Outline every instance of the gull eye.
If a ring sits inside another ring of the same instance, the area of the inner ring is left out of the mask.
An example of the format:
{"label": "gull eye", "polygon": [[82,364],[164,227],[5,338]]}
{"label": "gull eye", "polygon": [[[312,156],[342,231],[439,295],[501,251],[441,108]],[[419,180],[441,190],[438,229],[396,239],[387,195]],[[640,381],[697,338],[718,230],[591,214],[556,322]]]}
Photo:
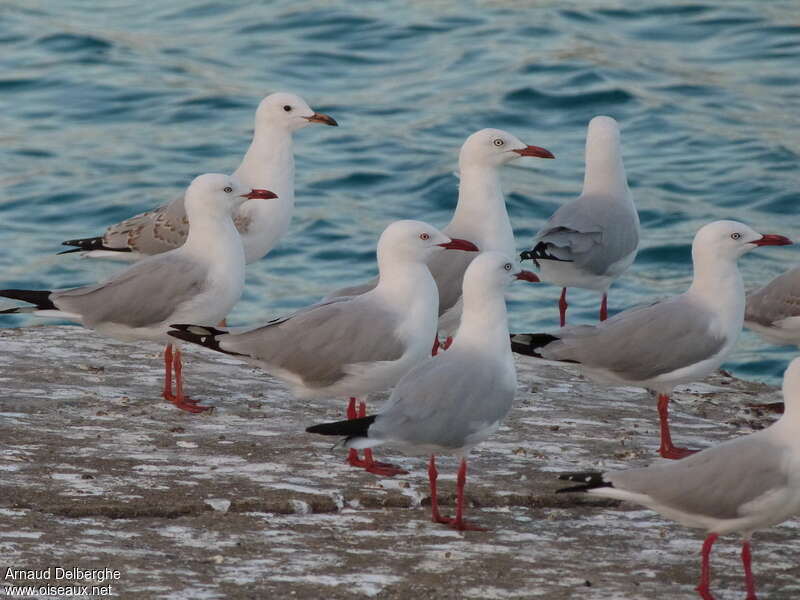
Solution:
{"label": "gull eye", "polygon": [[293,109],[292,108],[290,105],[284,105],[283,107],[284,111],[289,112]]}
{"label": "gull eye", "polygon": [[222,190],[226,193],[231,193],[233,190],[233,188],[229,186],[227,186]]}
{"label": "gull eye", "polygon": [[730,237],[734,240],[738,240],[741,238],[741,234],[737,232],[733,233],[732,233]]}
{"label": "gull eye", "polygon": [[419,236],[420,239],[424,241],[426,241],[430,239],[430,235],[427,233],[421,233]]}
{"label": "gull eye", "polygon": [[507,263],[504,265],[504,269],[507,271],[511,271],[513,267],[511,263]]}
{"label": "gull eye", "polygon": [[503,139],[497,138],[498,139],[494,139],[493,142],[494,146],[498,147],[502,147],[504,144],[505,143]]}

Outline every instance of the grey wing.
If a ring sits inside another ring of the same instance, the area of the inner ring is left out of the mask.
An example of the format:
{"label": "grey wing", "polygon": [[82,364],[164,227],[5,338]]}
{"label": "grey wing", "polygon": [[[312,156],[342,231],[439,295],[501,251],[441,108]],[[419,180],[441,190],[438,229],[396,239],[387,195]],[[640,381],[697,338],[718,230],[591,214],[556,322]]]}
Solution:
{"label": "grey wing", "polygon": [[767,326],[772,326],[777,322],[786,318],[800,316],[800,267],[795,267],[774,279],[764,287],[747,295],[745,320]]}
{"label": "grey wing", "polygon": [[347,287],[341,288],[330,293],[323,299],[323,302],[337,298],[356,296],[363,294],[375,288],[380,278],[376,277],[365,283]]}
{"label": "grey wing", "polygon": [[189,225],[184,206],[184,196],[182,195],[168,204],[147,212],[137,215],[108,228],[103,237],[105,245],[113,248],[128,247],[135,251],[150,255],[164,252],[177,248],[183,244],[188,234]]}
{"label": "grey wing", "polygon": [[463,447],[471,437],[503,419],[511,408],[516,388],[515,380],[497,361],[487,360],[483,354],[467,354],[455,348],[446,353],[425,360],[403,377],[394,389],[385,409],[380,412],[370,430],[370,437],[419,445],[431,444],[455,449]]}
{"label": "grey wing", "polygon": [[726,340],[712,331],[716,317],[704,307],[691,303],[684,294],[650,305],[628,310],[599,325],[570,327],[557,332],[559,340],[552,342],[541,349],[542,356],[547,359],[576,361],[590,368],[604,369],[633,381],[647,380],[713,357],[724,348]]}
{"label": "grey wing", "polygon": [[439,296],[439,317],[450,309],[461,299],[464,273],[469,265],[478,253],[454,250],[435,253],[428,262],[428,266],[437,285]]}
{"label": "grey wing", "polygon": [[202,264],[170,255],[169,259],[164,256],[151,257],[135,264],[118,275],[100,284],[54,293],[51,298],[56,306],[61,310],[81,315],[85,326],[90,328],[102,323],[116,323],[134,328],[155,325],[168,319],[180,305],[193,299],[205,289],[207,270]]}
{"label": "grey wing", "polygon": [[730,519],[745,516],[741,508],[769,491],[787,487],[788,477],[781,467],[786,452],[762,436],[750,435],[708,449],[679,461],[660,463],[650,467],[625,471],[605,473],[604,477],[613,483],[615,487],[649,495],[658,503],[685,512],[723,519]]}
{"label": "grey wing", "polygon": [[332,385],[351,372],[352,366],[361,363],[398,360],[405,352],[406,346],[396,334],[400,318],[364,296],[339,298],[318,304],[245,333],[227,335],[219,340],[224,349],[237,352],[302,378],[306,387],[317,388]]}
{"label": "grey wing", "polygon": [[534,239],[534,246],[540,243],[545,244],[548,253],[559,259],[572,261],[579,267],[597,275],[604,275],[613,265],[627,257],[639,247],[639,222],[637,213],[628,202],[621,202],[619,198],[600,196],[582,196],[571,202],[564,205],[555,212]]}

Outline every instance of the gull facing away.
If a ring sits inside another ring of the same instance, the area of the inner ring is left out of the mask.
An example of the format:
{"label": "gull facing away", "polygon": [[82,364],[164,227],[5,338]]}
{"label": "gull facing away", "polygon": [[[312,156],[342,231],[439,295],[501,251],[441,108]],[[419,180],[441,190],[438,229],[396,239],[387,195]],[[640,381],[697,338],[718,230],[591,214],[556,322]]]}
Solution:
{"label": "gull facing away", "polygon": [[[261,101],[256,112],[253,139],[241,163],[234,173],[244,187],[273,190],[278,197],[278,202],[264,203],[257,199],[243,203],[234,213],[234,222],[242,237],[247,264],[261,259],[272,249],[288,230],[294,208],[294,173],[293,132],[314,123],[336,126],[336,121],[327,115],[313,111],[303,99],[293,94],[281,92],[269,95]],[[102,236],[64,241],[63,245],[76,247],[61,253],[83,252],[86,257],[126,260],[138,260],[146,256],[165,252],[179,247],[186,240],[189,228],[184,196],[180,196],[170,203],[110,226]]]}
{"label": "gull facing away", "polygon": [[[186,210],[190,225],[185,243],[176,249],[144,259],[100,284],[60,291],[0,290],[0,296],[16,299],[34,304],[36,308],[13,308],[0,313],[32,312],[38,316],[54,317],[76,322],[103,335],[124,341],[151,340],[165,341],[167,345],[164,353],[165,377],[163,397],[185,411],[198,413],[211,408],[199,405],[183,393],[181,353],[177,347],[173,357],[172,340],[166,334],[172,322],[189,320],[201,323],[215,323],[229,313],[243,292],[245,263],[241,239],[232,220],[233,211],[244,202],[271,200],[277,198],[271,191],[244,187],[235,177],[218,174],[205,174],[194,179],[186,191]],[[172,393],[172,366],[175,370],[176,392]]]}
{"label": "gull facing away", "polygon": [[658,393],[661,442],[659,451],[662,457],[679,459],[693,452],[672,444],[668,421],[669,396],[675,386],[704,378],[718,368],[732,351],[742,328],[745,304],[744,286],[736,263],[740,256],[759,246],[788,245],[790,240],[780,235],[761,235],[742,223],[731,221],[717,221],[702,227],[696,234],[692,247],[694,273],[691,287],[682,294],[648,305],[627,310],[598,325],[570,327],[553,334],[513,334],[511,338],[513,351],[542,358],[581,364],[591,378],[605,385],[636,385]]}
{"label": "gull facing away", "polygon": [[[467,268],[463,284],[463,310],[460,327],[449,351],[420,363],[405,375],[394,389],[384,409],[377,414],[356,419],[312,426],[306,430],[311,434],[347,436],[340,444],[348,449],[367,448],[385,444],[398,446],[413,453],[429,454],[429,475],[431,495],[432,520],[459,530],[482,530],[463,520],[463,498],[466,479],[466,457],[470,450],[495,432],[511,408],[517,385],[515,366],[508,340],[508,328],[504,291],[513,278],[536,282],[535,274],[516,268],[507,255],[490,251],[479,254]],[[461,459],[457,482],[457,505],[455,518],[445,518],[439,514],[436,487],[437,475],[435,454],[457,454]]]}
{"label": "gull facing away", "polygon": [[521,253],[522,260],[529,258],[540,268],[540,278],[563,287],[559,303],[560,325],[565,327],[567,306],[566,296],[568,286],[602,291],[600,321],[607,319],[607,295],[610,285],[627,270],[634,260],[638,249],[640,228],[638,215],[627,181],[623,163],[619,126],[613,118],[606,116],[596,116],[589,123],[586,141],[586,163],[583,190],[578,198],[560,207],[550,218],[535,236],[532,249]]}
{"label": "gull facing away", "polygon": [[[553,154],[543,148],[528,145],[509,133],[498,129],[484,129],[470,135],[462,146],[459,157],[459,192],[457,205],[451,221],[441,230],[444,234],[453,237],[467,239],[475,243],[481,251],[497,251],[509,255],[516,255],[516,246],[502,190],[500,178],[500,167],[521,157],[554,158]],[[439,295],[439,331],[446,336],[451,336],[458,327],[461,311],[461,288],[465,270],[476,255],[466,252],[452,252],[433,255],[429,260],[428,266],[437,284]],[[328,295],[327,299],[342,296],[361,294],[373,288],[378,280],[373,280],[365,284],[341,289]],[[439,347],[438,336],[433,348],[434,355]]]}
{"label": "gull facing away", "polygon": [[620,471],[561,474],[560,479],[580,482],[579,486],[562,489],[557,492],[581,492],[629,501],[641,504],[688,527],[705,529],[708,534],[702,549],[702,577],[697,589],[704,600],[713,600],[709,587],[710,573],[709,557],[712,546],[719,535],[740,531],[743,536],[742,556],[748,600],[756,600],[749,543],[753,532],[778,524],[800,513],[800,358],[791,362],[784,375],[783,394],[787,410],[776,423],[758,432],[731,440],[705,450],[678,462],[661,462],[649,467]]}
{"label": "gull facing away", "polygon": [[[448,250],[478,250],[471,242],[448,237],[427,223],[406,220],[391,223],[381,235],[377,249],[380,278],[377,286],[364,294],[324,301],[242,333],[186,324],[176,324],[169,335],[220,352],[237,356],[267,371],[289,385],[294,395],[301,398],[347,395],[351,397],[348,415],[355,418],[355,397],[389,388],[430,353],[430,340],[435,336],[438,305],[436,285],[425,263],[431,254]],[[349,463],[377,474],[391,476],[405,471],[374,462],[370,451],[362,463],[354,450],[347,459]],[[360,410],[365,413],[366,407],[363,401]]]}

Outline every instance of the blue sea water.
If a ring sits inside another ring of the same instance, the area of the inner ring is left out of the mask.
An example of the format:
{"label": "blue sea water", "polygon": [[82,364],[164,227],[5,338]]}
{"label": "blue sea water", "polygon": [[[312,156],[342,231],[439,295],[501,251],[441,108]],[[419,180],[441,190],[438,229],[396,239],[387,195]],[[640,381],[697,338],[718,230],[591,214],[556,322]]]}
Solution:
{"label": "blue sea water", "polygon": [[[62,240],[98,234],[109,224],[172,199],[200,172],[233,172],[249,142],[254,109],[264,94],[291,90],[339,121],[340,128],[310,127],[297,133],[296,213],[288,236],[267,258],[248,267],[248,287],[231,320],[235,324],[256,323],[314,301],[333,288],[374,274],[374,244],[384,225],[397,218],[420,218],[442,226],[448,221],[457,197],[457,152],[466,136],[482,127],[499,127],[556,153],[557,161],[519,160],[504,173],[507,202],[520,250],[558,205],[580,193],[585,127],[592,115],[610,114],[621,122],[626,167],[643,226],[642,247],[634,267],[610,290],[610,312],[684,290],[691,278],[690,243],[695,230],[710,220],[735,217],[764,232],[800,237],[797,215],[800,198],[800,6],[797,2],[571,1],[304,2],[174,1],[6,0],[0,8],[0,133],[2,158],[0,204],[0,287],[59,288],[89,283],[118,271],[120,264],[55,255]],[[510,319],[514,330],[547,330],[558,326],[557,288],[519,283],[510,294]],[[768,346],[746,331],[728,367],[739,375],[776,382],[795,350]],[[747,287],[759,286],[799,261],[800,247],[758,249],[740,260]],[[594,292],[575,290],[570,293],[569,322],[594,322],[600,300]],[[7,321],[20,327],[33,321],[17,317]]]}

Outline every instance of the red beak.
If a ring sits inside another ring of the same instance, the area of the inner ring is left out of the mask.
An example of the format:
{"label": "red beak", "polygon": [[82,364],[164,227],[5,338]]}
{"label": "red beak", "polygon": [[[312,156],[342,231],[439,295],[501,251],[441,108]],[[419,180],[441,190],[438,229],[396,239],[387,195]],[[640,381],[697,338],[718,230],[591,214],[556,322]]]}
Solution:
{"label": "red beak", "polygon": [[772,234],[762,235],[762,238],[751,243],[757,246],[776,246],[791,245],[793,242],[786,237],[779,235]]}
{"label": "red beak", "polygon": [[331,126],[338,126],[338,123],[331,117],[325,114],[321,113],[315,113],[309,117],[304,117],[310,122],[315,123],[319,123]]}
{"label": "red beak", "polygon": [[466,240],[456,238],[452,238],[450,242],[438,244],[437,245],[446,249],[460,250],[465,251],[472,251],[476,252],[480,249],[474,244]]}
{"label": "red beak", "polygon": [[527,281],[532,283],[541,282],[537,275],[530,271],[526,270],[522,270],[516,274],[515,277],[518,280],[522,280]]}
{"label": "red beak", "polygon": [[536,146],[529,145],[524,148],[518,149],[513,149],[512,151],[517,153],[521,156],[528,156],[549,159],[554,159],[555,157],[551,152],[543,148]]}
{"label": "red beak", "polygon": [[242,197],[252,199],[275,199],[279,197],[271,191],[263,189],[252,189],[249,193],[240,195]]}

